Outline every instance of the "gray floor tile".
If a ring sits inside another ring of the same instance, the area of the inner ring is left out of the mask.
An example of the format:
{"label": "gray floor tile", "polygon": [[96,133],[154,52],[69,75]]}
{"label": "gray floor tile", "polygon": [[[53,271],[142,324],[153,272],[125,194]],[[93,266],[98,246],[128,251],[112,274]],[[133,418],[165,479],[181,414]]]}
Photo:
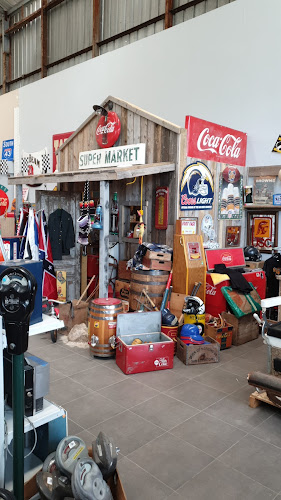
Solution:
{"label": "gray floor tile", "polygon": [[130,375],[130,379],[138,381],[155,389],[162,392],[174,387],[178,385],[188,378],[184,375],[183,375],[172,370],[162,370],[155,372],[149,372]]}
{"label": "gray floor tile", "polygon": [[246,395],[246,390],[248,394],[253,391],[247,386],[246,387],[214,404],[205,410],[206,413],[211,415],[216,418],[220,419],[229,424],[233,425],[246,432],[249,432],[266,419],[273,413],[272,407],[268,405],[260,406],[254,409],[249,407],[248,403],[249,399],[249,395]]}
{"label": "gray floor tile", "polygon": [[133,461],[170,487],[176,490],[196,474],[210,463],[213,459],[208,455],[172,435],[167,433],[140,448],[127,457]]}
{"label": "gray floor tile", "polygon": [[91,367],[94,363],[91,359],[86,359],[78,354],[71,354],[67,356],[67,357],[55,360],[50,362],[50,367],[53,368],[67,376],[70,376],[87,369]]}
{"label": "gray floor tile", "polygon": [[[124,411],[123,407],[105,398],[98,393],[90,392],[89,394],[64,405],[69,417],[85,429],[92,427]],[[87,387],[84,391],[88,391]]]}
{"label": "gray floor tile", "polygon": [[170,431],[171,433],[180,439],[182,439],[214,457],[218,457],[231,446],[240,440],[245,434],[244,432],[223,422],[219,422],[214,418],[204,413],[200,413],[179,425]]}
{"label": "gray floor tile", "polygon": [[77,436],[84,440],[84,441],[87,446],[88,447],[92,448],[92,444],[94,440],[95,442],[96,437],[88,430],[82,430],[76,434]]}
{"label": "gray floor tile", "polygon": [[207,372],[213,369],[217,366],[218,366],[217,363],[213,363],[196,365],[186,365],[176,357],[174,357],[174,363],[173,372],[179,373],[180,375],[190,379]]}
{"label": "gray floor tile", "polygon": [[241,377],[232,373],[226,372],[219,368],[216,369],[209,372],[196,377],[196,381],[208,386],[214,389],[224,392],[228,394],[238,389],[248,383],[247,382],[246,377]]}
{"label": "gray floor tile", "polygon": [[245,380],[250,372],[258,370],[261,371],[266,371],[266,359],[263,363],[259,361],[251,361],[242,357],[238,357],[222,365],[221,369],[230,373],[235,374],[241,377]]}
{"label": "gray floor tile", "polygon": [[233,348],[234,346],[231,347],[220,351],[220,360],[218,365],[220,368],[222,364],[238,357],[234,348]]}
{"label": "gray floor tile", "polygon": [[137,465],[126,458],[122,458],[117,465],[119,474],[126,494],[127,500],[166,500],[171,494],[173,490],[167,486]]}
{"label": "gray floor tile", "polygon": [[95,361],[93,361],[93,367],[84,371],[71,376],[72,379],[95,391],[119,382],[125,379],[126,376],[124,374],[115,372],[109,368],[104,367],[100,364],[95,364]]}
{"label": "gray floor tile", "polygon": [[281,448],[281,412],[278,411],[261,424],[251,431],[251,434],[261,439],[262,439],[268,443],[272,444]]}
{"label": "gray floor tile", "polygon": [[47,345],[47,344],[52,342],[51,341],[50,333],[44,333],[37,335],[29,336],[28,343],[28,350],[33,347],[43,347]]}
{"label": "gray floor tile", "polygon": [[196,414],[198,410],[184,403],[164,394],[159,394],[151,399],[134,407],[130,410],[164,429],[168,430],[174,427]]}
{"label": "gray floor tile", "polygon": [[82,431],[83,431],[83,428],[76,423],[74,422],[69,418],[68,419],[68,435],[71,436],[75,436]]}
{"label": "gray floor tile", "polygon": [[243,354],[241,357],[241,359],[245,359],[258,364],[258,367],[260,363],[263,367],[263,365],[266,364],[267,358],[267,348],[268,347],[264,346],[261,348],[255,349],[250,353]]}
{"label": "gray floor tile", "polygon": [[125,375],[127,377],[118,366],[116,363],[116,359],[114,358],[104,358],[104,359],[93,357],[93,359],[98,361],[101,365],[102,366],[108,368],[117,372],[117,373]]}
{"label": "gray floor tile", "polygon": [[200,473],[178,490],[182,498],[190,500],[239,500],[273,500],[275,493],[256,482],[250,479],[244,475],[232,469],[221,463],[214,461]]}
{"label": "gray floor tile", "polygon": [[54,381],[50,383],[50,390],[47,396],[47,399],[63,406],[67,403],[80,397],[86,393],[92,392],[89,389],[74,381],[68,377],[65,377]]}
{"label": "gray floor tile", "polygon": [[89,429],[90,432],[97,436],[100,431],[102,431],[113,439],[116,446],[120,448],[120,451],[124,456],[129,454],[153,439],[159,436],[164,432],[162,429],[127,410],[124,412],[112,418]]}
{"label": "gray floor tile", "polygon": [[58,371],[53,368],[51,368],[50,371],[50,382],[53,382],[57,380],[65,377],[66,376],[62,373]]}
{"label": "gray floor tile", "polygon": [[187,380],[186,382],[166,392],[166,394],[190,405],[200,410],[203,410],[215,402],[225,397],[226,395],[225,393],[208,387],[194,380]]}
{"label": "gray floor tile", "polygon": [[47,344],[46,346],[38,348],[33,348],[29,350],[30,353],[35,355],[48,362],[54,361],[54,360],[58,359],[62,359],[66,357],[71,355],[71,352],[60,344]]}
{"label": "gray floor tile", "polygon": [[279,448],[260,440],[253,436],[247,435],[231,448],[218,458],[219,460],[233,468],[239,471],[278,493],[281,489],[280,460],[281,454]]}
{"label": "gray floor tile", "polygon": [[126,377],[126,379],[113,385],[100,390],[98,392],[113,401],[123,406],[128,409],[158,394],[158,392],[153,389],[130,378]]}

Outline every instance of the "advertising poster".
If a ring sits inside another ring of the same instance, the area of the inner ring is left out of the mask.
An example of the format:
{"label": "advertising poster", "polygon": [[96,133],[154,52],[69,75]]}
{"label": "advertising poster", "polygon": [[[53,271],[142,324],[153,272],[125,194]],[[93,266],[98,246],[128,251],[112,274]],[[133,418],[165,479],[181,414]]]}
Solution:
{"label": "advertising poster", "polygon": [[253,216],[252,220],[251,245],[258,248],[260,251],[267,250],[271,250],[273,245],[273,220],[272,216]]}
{"label": "advertising poster", "polygon": [[236,167],[226,167],[220,176],[219,191],[219,202],[218,219],[224,219],[233,220],[242,218],[243,198],[243,177],[239,171]]}
{"label": "advertising poster", "polygon": [[239,226],[230,226],[226,228],[226,237],[225,246],[228,247],[239,247],[240,245],[240,235],[241,227]]}
{"label": "advertising poster", "polygon": [[50,156],[47,151],[47,148],[45,148],[40,151],[31,153],[22,152],[21,167],[23,177],[24,176],[29,176],[50,173]]}
{"label": "advertising poster", "polygon": [[264,205],[271,205],[273,204],[273,200],[274,186],[276,181],[276,177],[274,176],[271,176],[267,177],[261,177],[255,178],[254,191],[254,202],[255,204]]}
{"label": "advertising poster", "polygon": [[58,300],[62,301],[66,301],[66,271],[58,271],[56,272],[57,290],[58,296]]}
{"label": "advertising poster", "polygon": [[184,169],[180,185],[180,210],[184,211],[187,210],[211,210],[213,205],[214,193],[214,183],[212,174],[208,167],[203,162],[198,161],[190,164]]}

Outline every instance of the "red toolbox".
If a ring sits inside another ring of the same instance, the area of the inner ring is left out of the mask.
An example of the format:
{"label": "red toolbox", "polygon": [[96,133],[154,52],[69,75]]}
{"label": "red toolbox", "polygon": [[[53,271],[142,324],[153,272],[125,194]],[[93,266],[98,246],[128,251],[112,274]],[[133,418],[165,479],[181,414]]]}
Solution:
{"label": "red toolbox", "polygon": [[224,311],[227,311],[226,301],[221,291],[222,286],[230,286],[230,281],[226,280],[216,285],[213,284],[211,274],[214,269],[215,264],[224,263],[228,267],[234,269],[245,268],[245,272],[243,274],[247,281],[252,283],[261,298],[264,299],[266,295],[266,279],[264,271],[260,269],[255,269],[251,270],[245,267],[246,266],[243,249],[241,248],[233,248],[229,249],[205,250],[207,269],[208,269],[206,279],[206,302],[205,304],[206,312],[216,317]]}
{"label": "red toolbox", "polygon": [[[161,311],[149,312],[119,314],[117,318],[116,340],[116,362],[120,369],[126,374],[132,374],[173,368],[174,348],[174,344],[173,340],[161,332]],[[136,345],[131,345],[136,338],[142,342]]]}

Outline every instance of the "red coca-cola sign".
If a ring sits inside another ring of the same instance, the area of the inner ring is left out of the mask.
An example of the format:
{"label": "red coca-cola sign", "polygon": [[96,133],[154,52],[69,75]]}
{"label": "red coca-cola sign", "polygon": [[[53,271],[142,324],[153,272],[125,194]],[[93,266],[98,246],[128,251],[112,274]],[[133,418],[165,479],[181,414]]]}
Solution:
{"label": "red coca-cola sign", "polygon": [[187,129],[187,156],[189,157],[207,160],[212,160],[218,162],[241,166],[245,166],[246,162],[247,134],[236,130],[232,129],[191,116],[186,116],[185,128]]}
{"label": "red coca-cola sign", "polygon": [[215,250],[207,249],[205,251],[206,261],[208,270],[214,270],[215,264],[225,264],[226,267],[241,267],[245,266],[245,260],[244,255],[243,248],[233,248],[229,249],[213,249]]}
{"label": "red coca-cola sign", "polygon": [[114,112],[109,111],[107,116],[101,116],[98,122],[96,130],[96,139],[98,144],[101,148],[105,148],[112,147],[117,141],[120,135],[121,127],[121,123],[118,115]]}

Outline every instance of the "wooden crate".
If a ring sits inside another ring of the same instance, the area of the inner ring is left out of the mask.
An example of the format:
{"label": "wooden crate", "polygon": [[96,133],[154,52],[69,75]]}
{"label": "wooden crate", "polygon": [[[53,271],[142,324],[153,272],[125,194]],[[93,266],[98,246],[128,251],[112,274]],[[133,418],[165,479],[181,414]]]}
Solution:
{"label": "wooden crate", "polygon": [[115,283],[115,297],[120,299],[129,300],[130,287],[130,283],[129,281],[121,280],[116,280]]}
{"label": "wooden crate", "polygon": [[[118,471],[116,471],[116,475],[114,479],[110,478],[107,482],[111,490],[113,498],[113,500],[125,500],[127,499]],[[38,494],[38,489],[36,483],[36,475],[29,480],[29,481],[25,483],[24,488],[24,500],[28,500],[33,497],[37,492]]]}
{"label": "wooden crate", "polygon": [[163,252],[159,252],[148,250],[147,251],[145,255],[145,258],[151,260],[159,260],[167,262],[170,262],[171,260],[171,253]]}
{"label": "wooden crate", "polygon": [[176,353],[178,358],[186,365],[194,365],[212,363],[216,363],[219,361],[220,351],[220,346],[218,342],[214,339],[210,337],[205,337],[205,340],[211,344],[193,345],[187,345],[178,338],[177,343],[177,349]]}
{"label": "wooden crate", "polygon": [[223,327],[216,327],[211,324],[206,323],[205,326],[205,335],[206,335],[215,339],[220,345],[220,349],[223,350],[231,347],[232,343],[233,325],[230,324],[226,322],[226,325]]}
{"label": "wooden crate", "polygon": [[247,342],[257,339],[259,335],[259,326],[256,320],[254,319],[252,314],[246,315],[240,318],[236,318],[232,313],[222,312],[222,317],[229,323],[234,326],[233,327],[232,344],[236,346],[241,345]]}
{"label": "wooden crate", "polygon": [[149,259],[145,254],[145,256],[142,261],[142,264],[148,269],[157,270],[170,271],[172,267],[172,262],[170,261],[159,259]]}
{"label": "wooden crate", "polygon": [[249,269],[254,269],[258,270],[259,269],[263,269],[264,263],[264,261],[255,262],[247,261],[246,262],[246,267],[251,268]]}

